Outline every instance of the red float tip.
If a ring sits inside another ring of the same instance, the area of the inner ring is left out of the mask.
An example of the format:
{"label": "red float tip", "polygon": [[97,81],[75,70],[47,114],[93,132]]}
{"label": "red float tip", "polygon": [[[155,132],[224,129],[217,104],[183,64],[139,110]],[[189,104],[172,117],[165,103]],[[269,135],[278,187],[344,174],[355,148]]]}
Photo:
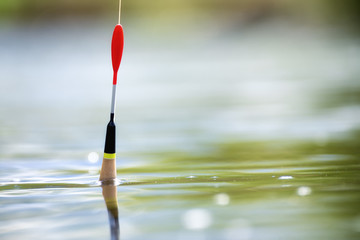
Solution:
{"label": "red float tip", "polygon": [[113,85],[117,84],[117,74],[120,64],[122,58],[124,42],[124,35],[122,26],[119,24],[118,23],[115,27],[112,38],[111,48],[112,62],[112,63],[114,74]]}

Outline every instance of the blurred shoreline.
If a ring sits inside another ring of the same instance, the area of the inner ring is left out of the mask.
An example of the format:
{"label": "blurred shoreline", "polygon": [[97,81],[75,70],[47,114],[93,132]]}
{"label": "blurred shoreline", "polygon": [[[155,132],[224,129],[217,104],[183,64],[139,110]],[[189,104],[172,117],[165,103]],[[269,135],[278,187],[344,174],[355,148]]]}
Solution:
{"label": "blurred shoreline", "polygon": [[[127,22],[137,22],[143,26],[148,25],[154,25],[158,28],[164,26],[171,30],[169,26],[182,24],[190,26],[203,22],[209,22],[213,24],[220,22],[221,25],[248,26],[259,24],[277,19],[309,25],[348,30],[352,32],[358,32],[360,23],[360,17],[358,13],[360,9],[360,2],[353,0],[336,1],[318,0],[313,1],[307,0],[294,2],[290,0],[228,0],[224,1],[212,0],[175,0],[171,1],[163,0],[148,1],[144,0],[123,1],[122,21]],[[42,22],[65,21],[72,21],[76,19],[100,19],[111,22],[117,20],[117,1],[108,1],[86,0],[72,1],[64,0],[60,1],[24,0],[3,0],[0,4],[0,23],[15,23],[21,25],[27,24],[34,25]]]}

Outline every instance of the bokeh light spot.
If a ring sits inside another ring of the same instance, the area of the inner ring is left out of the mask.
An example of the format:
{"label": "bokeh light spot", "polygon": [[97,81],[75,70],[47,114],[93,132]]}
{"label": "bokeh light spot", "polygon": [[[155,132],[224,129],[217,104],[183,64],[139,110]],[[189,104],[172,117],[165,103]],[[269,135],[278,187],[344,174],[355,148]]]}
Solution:
{"label": "bokeh light spot", "polygon": [[187,211],[183,214],[182,219],[183,224],[186,229],[195,230],[199,230],[207,228],[211,225],[212,221],[212,217],[210,212],[208,210],[204,209],[192,209]]}
{"label": "bokeh light spot", "polygon": [[297,190],[297,194],[300,196],[305,196],[310,195],[312,191],[311,188],[306,186],[301,186],[303,187],[299,187]]}
{"label": "bokeh light spot", "polygon": [[229,195],[224,193],[219,193],[221,194],[217,194],[214,196],[214,200],[215,204],[223,206],[228,205],[230,203],[230,199]]}
{"label": "bokeh light spot", "polygon": [[99,157],[98,153],[94,152],[90,152],[88,155],[88,160],[90,163],[94,163],[98,162],[99,158]]}

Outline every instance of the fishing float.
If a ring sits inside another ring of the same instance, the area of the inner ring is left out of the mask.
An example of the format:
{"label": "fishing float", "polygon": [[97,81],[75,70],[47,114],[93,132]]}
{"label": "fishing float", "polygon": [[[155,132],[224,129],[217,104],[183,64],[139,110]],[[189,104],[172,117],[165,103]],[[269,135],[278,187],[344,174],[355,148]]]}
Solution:
{"label": "fishing float", "polygon": [[115,27],[113,32],[111,44],[111,55],[112,61],[113,75],[112,96],[111,101],[110,120],[107,126],[105,142],[104,153],[102,165],[99,180],[103,183],[116,180],[116,138],[115,113],[116,88],[117,84],[117,80],[118,72],[122,57],[123,54],[124,40],[123,26],[120,24],[121,8],[121,0],[119,0],[119,10],[118,23]]}

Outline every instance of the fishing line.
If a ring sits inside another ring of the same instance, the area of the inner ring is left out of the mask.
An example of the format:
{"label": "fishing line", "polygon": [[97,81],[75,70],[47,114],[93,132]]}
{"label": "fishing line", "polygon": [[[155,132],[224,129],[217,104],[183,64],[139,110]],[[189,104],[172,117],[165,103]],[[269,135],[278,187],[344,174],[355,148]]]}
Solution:
{"label": "fishing line", "polygon": [[119,11],[118,20],[118,24],[120,24],[121,18],[121,0],[119,0]]}

